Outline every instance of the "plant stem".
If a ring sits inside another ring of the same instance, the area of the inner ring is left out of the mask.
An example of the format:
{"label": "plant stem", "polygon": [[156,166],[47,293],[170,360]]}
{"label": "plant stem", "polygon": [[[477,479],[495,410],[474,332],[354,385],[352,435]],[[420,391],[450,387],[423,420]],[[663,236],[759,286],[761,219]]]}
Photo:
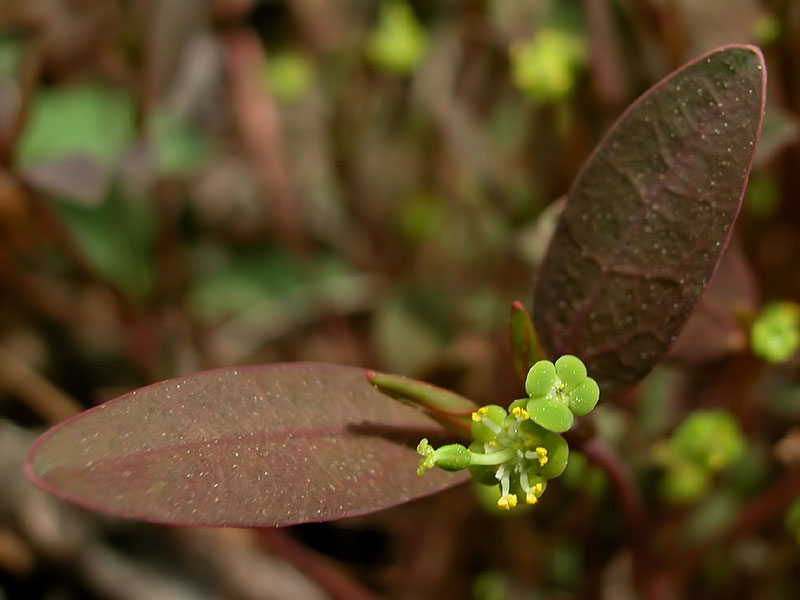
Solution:
{"label": "plant stem", "polygon": [[475,465],[498,465],[511,459],[515,456],[515,450],[508,448],[500,451],[485,454],[472,452],[471,455],[470,464]]}
{"label": "plant stem", "polygon": [[698,546],[684,555],[672,571],[672,578],[678,583],[684,580],[701,563],[708,552],[713,548],[718,547],[753,532],[778,516],[781,512],[786,510],[790,504],[800,493],[800,469],[796,468],[790,470],[779,480],[742,507],[736,519],[727,530]]}
{"label": "plant stem", "polygon": [[649,541],[646,512],[643,501],[629,470],[612,448],[597,438],[583,440],[575,440],[572,444],[592,462],[605,472],[620,503],[628,534],[629,545],[632,555],[635,582],[642,596],[650,600],[661,600],[667,597],[666,590],[660,577],[652,569],[652,554]]}
{"label": "plant stem", "polygon": [[263,528],[258,530],[267,546],[276,555],[293,565],[325,590],[333,600],[378,600],[377,596],[343,571],[335,566],[333,562],[317,554],[300,543],[296,541],[283,530]]}

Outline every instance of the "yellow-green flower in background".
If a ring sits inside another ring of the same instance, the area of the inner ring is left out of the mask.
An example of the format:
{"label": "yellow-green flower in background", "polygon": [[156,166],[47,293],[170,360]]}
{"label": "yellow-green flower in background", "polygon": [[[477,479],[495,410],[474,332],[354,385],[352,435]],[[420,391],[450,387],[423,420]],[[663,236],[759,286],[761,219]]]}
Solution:
{"label": "yellow-green flower in background", "polygon": [[579,35],[565,30],[549,27],[540,30],[529,40],[511,45],[510,56],[513,82],[535,102],[552,102],[562,100],[571,94],[580,70],[586,62],[586,50],[584,41]]}
{"label": "yellow-green flower in background", "polygon": [[402,75],[411,73],[420,61],[424,53],[426,45],[426,32],[419,23],[410,6],[404,2],[390,2],[382,6],[376,28],[369,34],[366,50],[368,58],[377,66],[387,71]]}

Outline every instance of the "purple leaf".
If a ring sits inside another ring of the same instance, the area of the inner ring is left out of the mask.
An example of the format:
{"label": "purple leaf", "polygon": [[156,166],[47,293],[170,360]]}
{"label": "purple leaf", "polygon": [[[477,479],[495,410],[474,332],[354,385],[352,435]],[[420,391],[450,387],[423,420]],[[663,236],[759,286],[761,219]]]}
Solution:
{"label": "purple leaf", "polygon": [[441,436],[443,430],[417,410],[387,397],[368,384],[364,369],[316,363],[295,363],[215,370],[144,387],[85,412],[49,430],[35,443],[26,465],[26,474],[43,489],[90,509],[151,522],[181,525],[234,526],[277,526],[303,522],[331,520],[382,509],[450,487],[465,480],[468,476],[435,470],[422,477],[416,475],[417,456],[414,447],[422,436]]}
{"label": "purple leaf", "polygon": [[552,357],[572,352],[583,359],[606,399],[615,396],[639,381],[668,350],[709,280],[726,245],[740,207],[763,117],[766,76],[762,54],[753,46],[734,46],[720,48],[684,66],[648,91],[626,111],[589,158],[575,182],[536,283],[533,318],[546,352]]}

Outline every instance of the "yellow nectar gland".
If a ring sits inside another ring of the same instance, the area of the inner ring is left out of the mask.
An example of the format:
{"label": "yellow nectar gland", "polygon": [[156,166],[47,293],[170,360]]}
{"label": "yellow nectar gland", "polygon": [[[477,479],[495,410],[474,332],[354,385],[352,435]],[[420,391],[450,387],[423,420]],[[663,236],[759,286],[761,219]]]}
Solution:
{"label": "yellow nectar gland", "polygon": [[497,500],[497,505],[499,509],[508,510],[516,506],[518,501],[516,494],[508,494],[504,496]]}
{"label": "yellow nectar gland", "polygon": [[539,446],[535,450],[538,457],[539,464],[543,467],[548,462],[547,449],[543,447]]}
{"label": "yellow nectar gland", "polygon": [[471,417],[473,422],[480,422],[488,413],[488,409],[485,407],[481,407],[476,411],[472,413]]}
{"label": "yellow nectar gland", "polygon": [[512,409],[511,414],[520,420],[524,420],[529,418],[529,413],[524,409],[518,406]]}
{"label": "yellow nectar gland", "polygon": [[533,488],[526,493],[526,503],[533,505],[537,503],[539,498],[543,493],[544,489],[542,483],[538,483],[533,486]]}

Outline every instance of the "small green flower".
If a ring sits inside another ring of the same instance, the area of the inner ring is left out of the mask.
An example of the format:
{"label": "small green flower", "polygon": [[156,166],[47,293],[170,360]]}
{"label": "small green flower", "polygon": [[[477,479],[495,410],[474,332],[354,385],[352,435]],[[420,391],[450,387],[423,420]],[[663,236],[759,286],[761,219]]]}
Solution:
{"label": "small green flower", "polygon": [[728,412],[721,410],[705,410],[692,413],[675,431],[670,441],[673,450],[683,458],[710,471],[719,471],[741,456],[745,449],[745,441],[735,418]]}
{"label": "small green flower", "polygon": [[426,32],[419,23],[410,5],[404,2],[394,1],[382,6],[376,29],[370,34],[367,44],[367,54],[369,59],[378,66],[385,70],[401,75],[407,74],[414,70],[424,54],[426,43]]}
{"label": "small green flower", "polygon": [[545,360],[537,362],[529,371],[525,386],[530,398],[526,408],[531,420],[549,431],[562,432],[568,430],[573,424],[573,415],[585,415],[595,407],[599,398],[599,388],[594,379],[588,377],[585,366],[581,360],[571,355],[564,355],[557,360],[555,364]]}
{"label": "small green flower", "polygon": [[299,101],[308,93],[313,83],[313,63],[300,52],[292,51],[286,51],[270,55],[262,67],[262,80],[269,90],[281,101],[291,104]]}
{"label": "small green flower", "polygon": [[586,60],[586,52],[583,41],[579,35],[562,29],[547,27],[537,32],[533,38],[513,45],[509,51],[513,82],[535,102],[553,102],[563,100],[573,91],[578,74]]}
{"label": "small green flower", "polygon": [[599,397],[599,389],[593,379],[589,378],[582,362],[569,354],[558,359],[555,364],[548,361],[538,361],[529,371],[525,387],[530,397],[513,401],[507,410],[498,405],[485,405],[471,413],[471,432],[473,441],[468,448],[457,443],[435,449],[423,438],[416,450],[422,456],[417,471],[421,475],[435,465],[450,472],[468,468],[474,480],[482,484],[499,487],[498,507],[502,509],[514,508],[522,498],[526,504],[536,504],[546,488],[547,481],[561,475],[567,466],[569,455],[568,444],[558,432],[567,430],[572,423],[573,414],[586,415],[595,405]]}
{"label": "small green flower", "polygon": [[497,504],[502,509],[512,509],[522,497],[527,504],[535,504],[546,488],[547,480],[559,476],[566,467],[569,453],[566,441],[558,434],[547,430],[535,424],[519,401],[515,401],[510,408],[510,412],[497,405],[483,406],[472,414],[472,430],[475,441],[467,448],[459,444],[452,444],[434,450],[424,438],[416,449],[422,456],[417,472],[421,474],[434,466],[449,470],[460,470],[467,467],[475,480],[486,485],[499,485],[501,494]]}
{"label": "small green flower", "polygon": [[679,426],[668,440],[656,445],[654,452],[654,461],[662,465],[665,471],[661,484],[661,493],[667,500],[677,503],[695,502],[707,494],[711,486],[715,474],[742,457],[746,450],[746,443],[736,420],[730,413],[722,410],[705,410],[694,412]]}
{"label": "small green flower", "polygon": [[754,323],[751,330],[751,345],[754,353],[769,362],[776,363],[784,362],[790,359],[800,347],[800,306],[792,302],[781,302],[766,305]]}
{"label": "small green flower", "polygon": [[669,467],[660,483],[659,489],[663,498],[669,502],[676,504],[686,504],[695,502],[707,494],[711,485],[711,476],[709,472],[688,461],[677,461]]}

